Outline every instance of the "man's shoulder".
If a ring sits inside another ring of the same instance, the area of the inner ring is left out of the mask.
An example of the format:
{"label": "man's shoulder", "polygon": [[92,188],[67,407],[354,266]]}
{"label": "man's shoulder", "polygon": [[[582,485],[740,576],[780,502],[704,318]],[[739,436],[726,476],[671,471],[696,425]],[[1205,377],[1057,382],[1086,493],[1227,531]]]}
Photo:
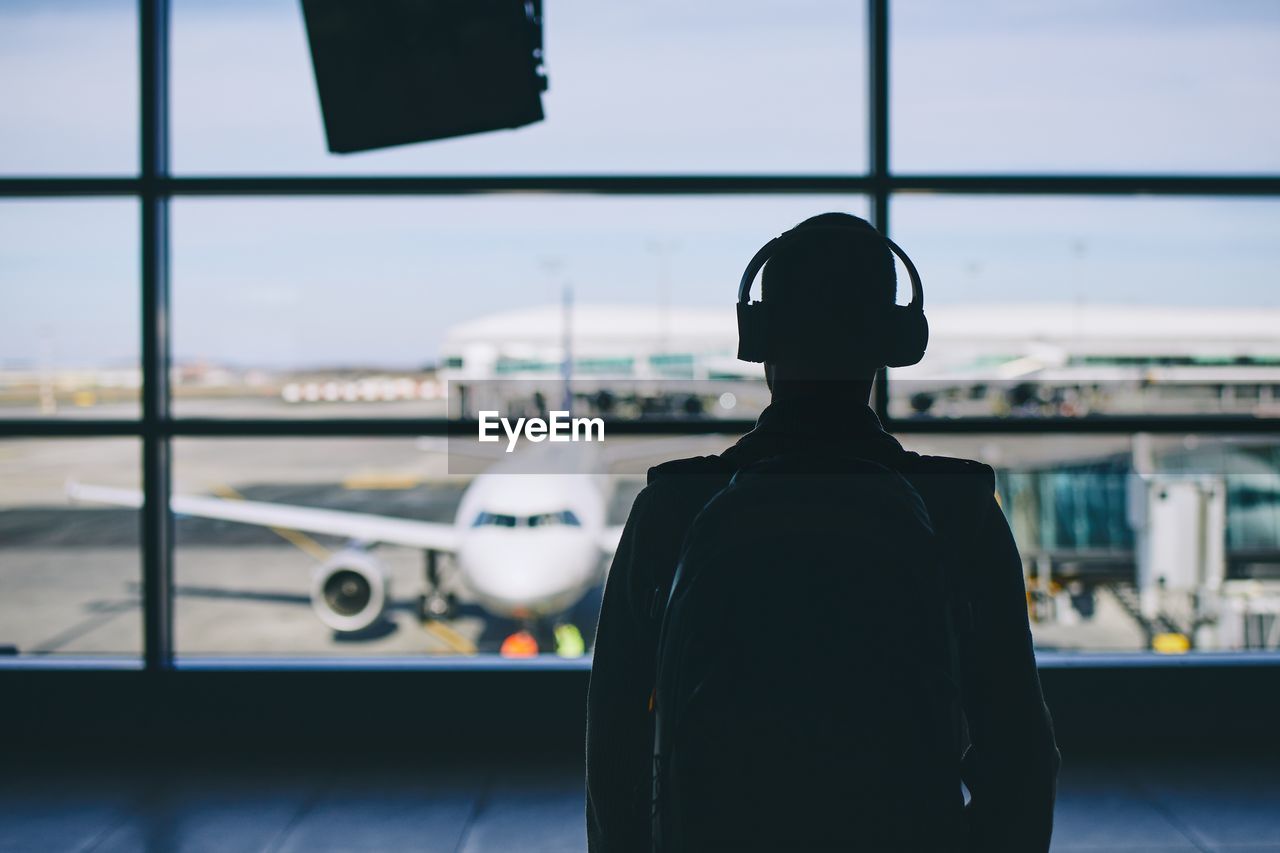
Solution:
{"label": "man's shoulder", "polygon": [[[728,477],[732,475],[742,460],[733,458],[731,453],[691,457],[667,461],[648,470],[647,485],[651,488],[678,488],[685,478],[691,476]],[[979,461],[962,458],[921,454],[911,451],[902,450],[892,466],[906,474],[956,474],[979,478],[994,483],[994,468]]]}
{"label": "man's shoulder", "polygon": [[710,455],[672,460],[648,469],[647,483],[637,496],[632,509],[632,514],[665,518],[673,514],[682,516],[698,509],[718,491],[728,483],[734,472],[732,466],[719,455]]}
{"label": "man's shoulder", "polygon": [[909,451],[903,451],[899,470],[906,475],[955,475],[965,482],[972,482],[993,491],[995,486],[995,473],[992,467],[979,461],[955,457],[924,455]]}
{"label": "man's shoulder", "polygon": [[712,476],[719,477],[732,475],[732,466],[722,455],[707,455],[671,460],[650,468],[647,477],[647,490],[655,489],[660,490],[679,488],[684,476]]}

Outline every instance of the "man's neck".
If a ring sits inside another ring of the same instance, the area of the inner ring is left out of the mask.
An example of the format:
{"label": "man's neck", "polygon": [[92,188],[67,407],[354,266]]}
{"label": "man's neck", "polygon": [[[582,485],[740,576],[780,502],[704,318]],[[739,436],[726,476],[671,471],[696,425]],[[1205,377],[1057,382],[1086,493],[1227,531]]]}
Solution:
{"label": "man's neck", "polygon": [[777,404],[800,399],[817,399],[832,407],[866,405],[870,398],[873,379],[828,379],[810,380],[792,379],[776,382],[772,391],[772,401]]}

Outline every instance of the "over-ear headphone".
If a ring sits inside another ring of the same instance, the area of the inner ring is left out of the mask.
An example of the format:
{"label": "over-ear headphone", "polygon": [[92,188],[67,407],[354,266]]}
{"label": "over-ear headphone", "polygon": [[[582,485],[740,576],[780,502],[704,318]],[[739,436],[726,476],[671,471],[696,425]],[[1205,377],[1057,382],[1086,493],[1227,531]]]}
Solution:
{"label": "over-ear headphone", "polygon": [[[739,334],[738,359],[750,362],[776,361],[806,340],[828,352],[844,350],[851,357],[891,367],[909,366],[920,361],[926,350],[929,332],[924,312],[923,288],[915,265],[900,247],[867,224],[860,221],[842,225],[830,224],[798,226],[769,241],[752,258],[741,277],[736,308]],[[799,237],[820,232],[839,232],[853,239],[870,240],[889,249],[901,260],[909,275],[912,297],[908,305],[889,304],[882,310],[865,312],[857,318],[806,315],[804,306],[750,301],[750,289],[757,275],[768,260]],[[832,336],[840,339],[842,343],[831,342]]]}

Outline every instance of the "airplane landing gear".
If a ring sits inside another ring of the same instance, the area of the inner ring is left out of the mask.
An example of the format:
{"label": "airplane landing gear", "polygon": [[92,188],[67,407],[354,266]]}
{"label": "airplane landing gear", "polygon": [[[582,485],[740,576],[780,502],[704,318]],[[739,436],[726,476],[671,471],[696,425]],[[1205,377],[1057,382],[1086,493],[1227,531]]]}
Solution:
{"label": "airplane landing gear", "polygon": [[442,593],[436,590],[421,594],[418,599],[418,616],[421,621],[438,620],[445,620],[450,619],[455,615],[457,608],[456,598],[452,594]]}
{"label": "airplane landing gear", "polygon": [[526,625],[526,631],[535,639],[539,651],[545,653],[552,653],[557,647],[554,624],[544,619],[538,619]]}
{"label": "airplane landing gear", "polygon": [[425,573],[426,591],[418,598],[418,617],[422,621],[451,619],[457,612],[457,599],[452,593],[442,591],[440,582],[439,555],[437,551],[426,551],[425,556],[424,575]]}

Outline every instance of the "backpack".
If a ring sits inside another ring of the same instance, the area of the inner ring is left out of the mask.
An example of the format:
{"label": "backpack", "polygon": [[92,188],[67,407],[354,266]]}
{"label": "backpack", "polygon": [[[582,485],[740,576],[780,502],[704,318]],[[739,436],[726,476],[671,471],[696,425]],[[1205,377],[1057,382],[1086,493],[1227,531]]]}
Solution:
{"label": "backpack", "polygon": [[951,601],[928,512],[919,494],[901,474],[872,461],[789,454],[745,466],[702,510],[689,529],[661,618],[654,694],[653,849],[662,853],[725,850],[961,850],[964,814],[958,767],[963,736]]}

